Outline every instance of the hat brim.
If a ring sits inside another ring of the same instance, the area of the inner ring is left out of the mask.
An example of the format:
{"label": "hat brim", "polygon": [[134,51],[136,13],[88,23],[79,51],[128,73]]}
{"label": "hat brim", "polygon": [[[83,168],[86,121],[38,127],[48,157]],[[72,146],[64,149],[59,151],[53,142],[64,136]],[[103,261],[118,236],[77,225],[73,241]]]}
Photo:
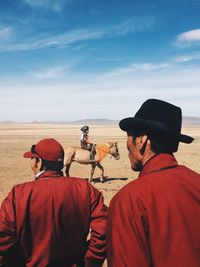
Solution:
{"label": "hat brim", "polygon": [[194,140],[194,138],[190,136],[182,134],[178,134],[170,130],[158,123],[154,121],[150,120],[144,120],[137,118],[131,117],[121,120],[119,123],[120,128],[124,131],[129,132],[136,130],[149,131],[160,134],[164,134],[169,135],[172,139],[176,138],[178,141],[189,144],[190,143]]}
{"label": "hat brim", "polygon": [[35,153],[33,153],[30,151],[26,152],[23,154],[24,159],[25,158],[39,158],[39,156]]}

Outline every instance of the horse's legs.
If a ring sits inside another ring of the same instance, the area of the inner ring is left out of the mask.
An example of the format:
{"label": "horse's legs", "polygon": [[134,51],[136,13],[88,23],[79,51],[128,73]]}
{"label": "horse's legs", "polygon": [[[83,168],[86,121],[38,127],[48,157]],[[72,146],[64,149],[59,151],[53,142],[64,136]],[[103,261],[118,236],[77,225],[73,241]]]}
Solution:
{"label": "horse's legs", "polygon": [[90,180],[88,181],[92,182],[93,177],[96,166],[96,163],[91,163],[91,167],[92,166]]}
{"label": "horse's legs", "polygon": [[102,172],[100,178],[100,180],[103,184],[104,180],[104,170],[103,166],[99,163],[97,163],[96,166],[100,168]]}
{"label": "horse's legs", "polygon": [[67,177],[69,177],[69,168],[70,170],[71,163],[68,163],[66,166],[65,172]]}

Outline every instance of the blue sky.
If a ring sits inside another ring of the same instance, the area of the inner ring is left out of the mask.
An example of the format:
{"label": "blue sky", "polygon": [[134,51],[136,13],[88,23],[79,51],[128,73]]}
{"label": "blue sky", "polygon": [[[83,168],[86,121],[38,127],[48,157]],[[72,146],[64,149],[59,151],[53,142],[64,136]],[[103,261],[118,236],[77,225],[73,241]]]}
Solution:
{"label": "blue sky", "polygon": [[158,98],[172,103],[181,107],[184,116],[200,116],[200,0],[167,0],[163,1],[105,0],[98,1],[94,0],[1,0],[0,13],[0,121],[12,120],[17,121],[75,120],[89,118],[100,118],[119,119],[133,115],[145,100],[149,98]]}

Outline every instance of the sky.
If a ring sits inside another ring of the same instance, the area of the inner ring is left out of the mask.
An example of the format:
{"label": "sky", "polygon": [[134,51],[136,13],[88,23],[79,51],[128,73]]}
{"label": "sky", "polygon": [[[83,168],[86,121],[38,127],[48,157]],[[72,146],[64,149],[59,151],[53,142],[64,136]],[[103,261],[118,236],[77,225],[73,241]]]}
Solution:
{"label": "sky", "polygon": [[1,0],[0,7],[0,121],[16,121],[20,122],[37,121],[67,121],[98,118],[117,119],[133,116],[141,105],[146,99],[153,98],[161,99],[181,107],[183,116],[200,116],[200,0],[142,0],[138,1],[132,0],[11,0]]}

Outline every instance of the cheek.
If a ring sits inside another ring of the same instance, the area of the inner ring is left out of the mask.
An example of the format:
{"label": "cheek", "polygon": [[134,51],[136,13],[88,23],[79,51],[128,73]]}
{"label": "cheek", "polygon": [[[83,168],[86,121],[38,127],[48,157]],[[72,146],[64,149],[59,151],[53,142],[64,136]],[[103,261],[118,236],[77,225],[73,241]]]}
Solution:
{"label": "cheek", "polygon": [[131,162],[133,162],[134,156],[133,152],[131,151],[129,151],[128,156]]}

